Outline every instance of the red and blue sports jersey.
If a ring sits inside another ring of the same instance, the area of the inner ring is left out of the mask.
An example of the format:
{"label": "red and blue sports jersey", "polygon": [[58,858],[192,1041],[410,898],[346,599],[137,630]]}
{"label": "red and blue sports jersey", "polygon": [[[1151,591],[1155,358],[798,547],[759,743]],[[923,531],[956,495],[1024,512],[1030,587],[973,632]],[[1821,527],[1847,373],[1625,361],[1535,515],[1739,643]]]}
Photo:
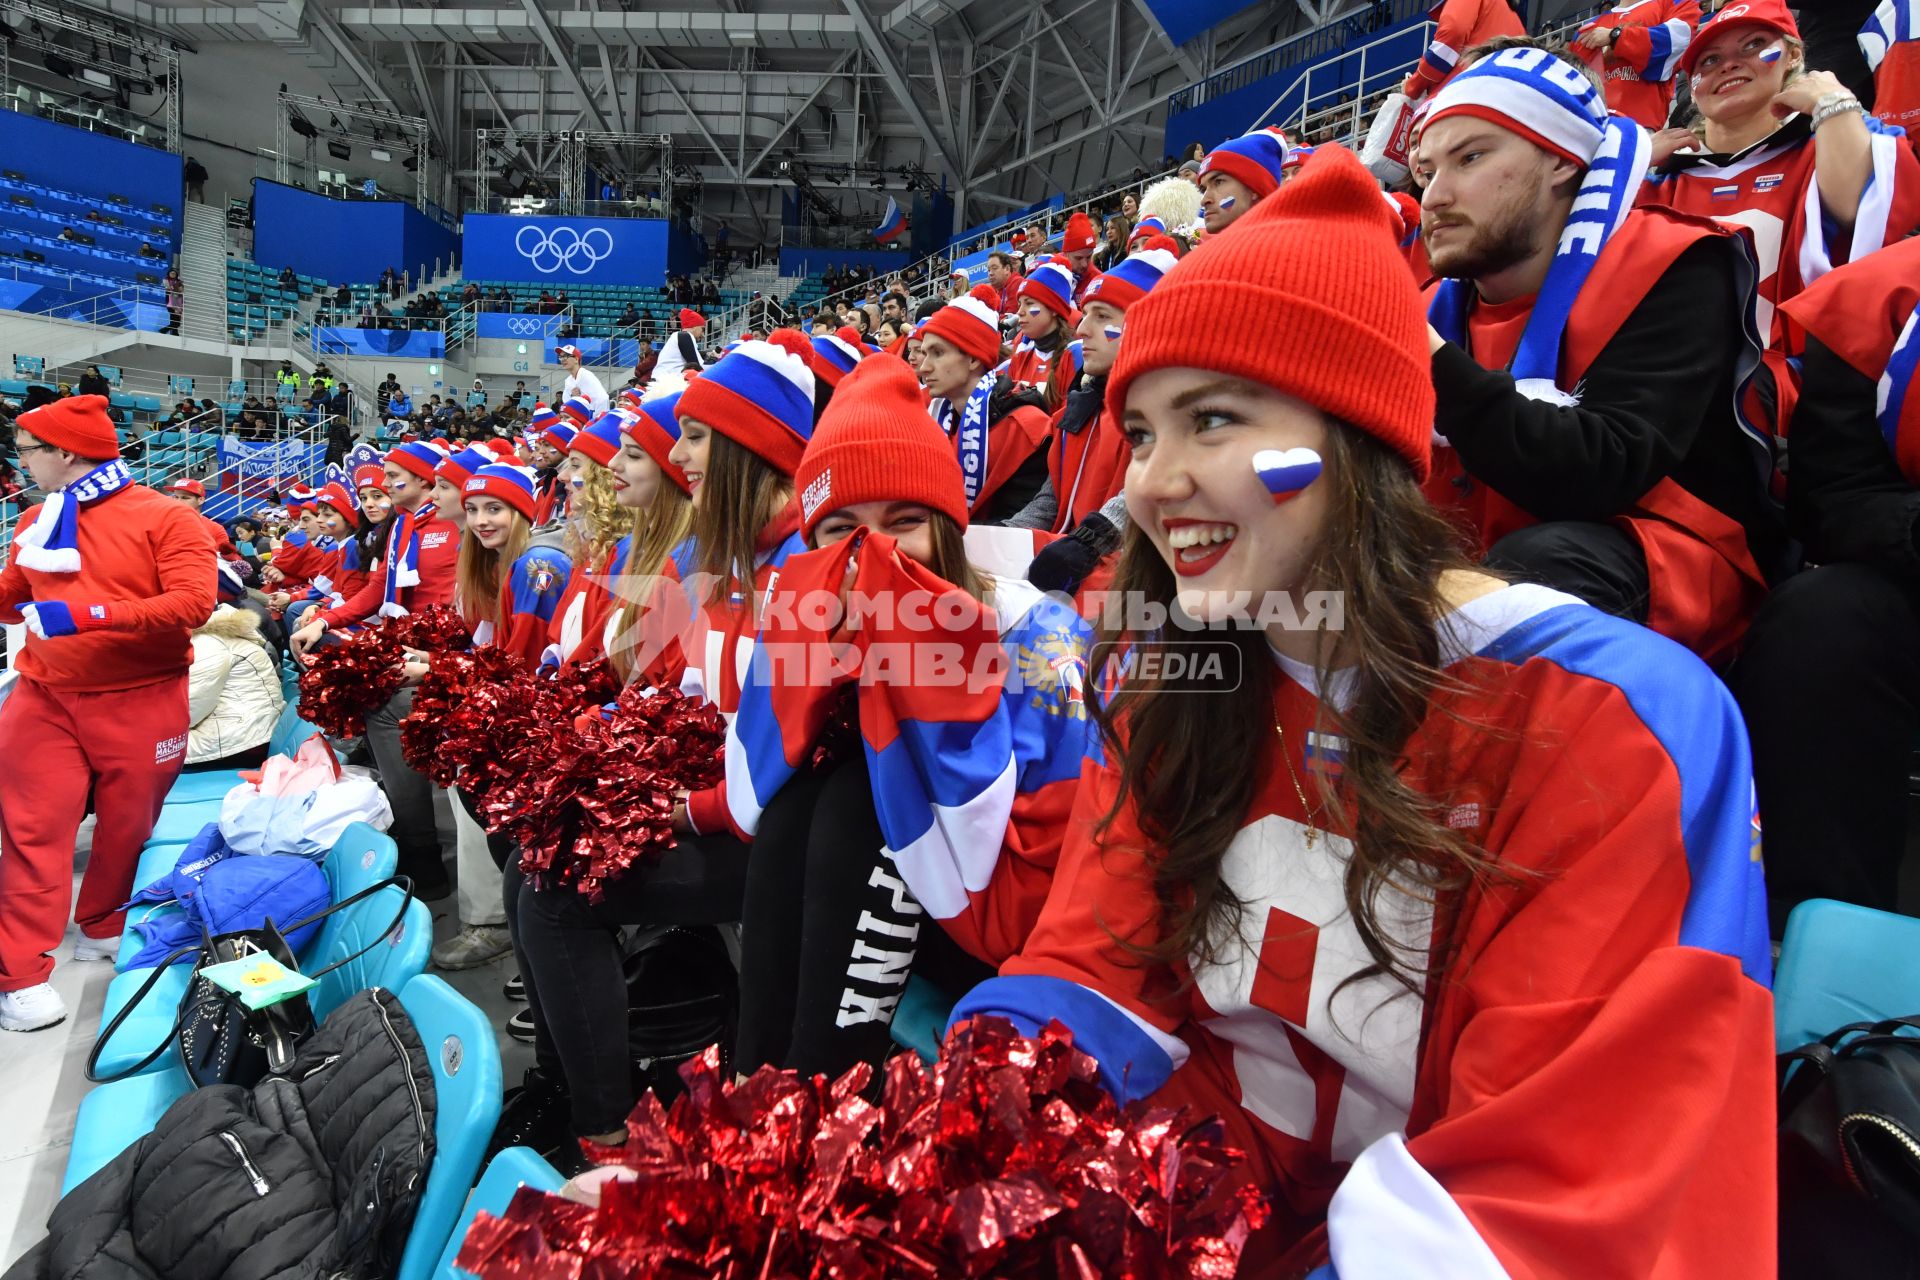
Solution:
{"label": "red and blue sports jersey", "polygon": [[370,579],[370,571],[362,565],[359,542],[350,537],[337,541],[330,558],[310,580],[306,597],[329,607],[338,606],[360,591]]}
{"label": "red and blue sports jersey", "polygon": [[575,563],[551,624],[549,639],[557,647],[563,665],[578,665],[602,656],[604,632],[617,600],[608,583],[623,572],[631,540],[630,534],[618,540],[599,556]]}
{"label": "red and blue sports jersey", "polygon": [[1756,315],[1759,332],[1774,350],[1787,350],[1787,335],[1776,309],[1837,265],[1858,260],[1920,228],[1920,162],[1902,139],[1875,127],[1871,145],[1872,171],[1851,230],[1837,223],[1823,208],[1815,171],[1816,143],[1805,117],[1795,117],[1769,137],[1734,155],[1677,154],[1647,180],[1642,200],[1749,230],[1757,253],[1760,274]]}
{"label": "red and blue sports jersey", "polygon": [[536,545],[521,553],[502,580],[498,604],[499,622],[484,621],[475,628],[475,644],[492,644],[521,658],[530,667],[537,667],[548,641],[548,632],[570,577],[571,561],[558,547]]}
{"label": "red and blue sports jersey", "polygon": [[[1023,335],[1016,341],[1013,351],[1004,366],[1005,376],[1017,385],[1044,391],[1052,378],[1060,378],[1062,387],[1071,387],[1081,373],[1081,345],[1078,341],[1065,342],[1051,354],[1043,350],[1030,338]],[[1054,363],[1063,360],[1067,363],[1068,373],[1060,374]]]}
{"label": "red and blue sports jersey", "polygon": [[1652,132],[1665,127],[1674,91],[1673,80],[1683,53],[1690,43],[1701,19],[1699,0],[1622,0],[1613,8],[1594,17],[1582,26],[1579,35],[1594,30],[1619,30],[1610,51],[1591,51],[1575,42],[1571,52],[1588,61],[1603,78],[1607,106],[1611,112],[1628,116]]}
{"label": "red and blue sports jersey", "polygon": [[[726,794],[731,825],[750,839],[767,804],[809,759],[843,688],[857,688],[858,724],[887,853],[923,908],[969,953],[993,965],[1019,950],[1045,900],[1091,736],[1081,689],[1092,629],[1068,604],[1043,595],[1023,581],[994,579],[991,605],[983,604],[910,559],[884,534],[856,534],[857,542],[837,544],[790,559],[778,577],[728,736]],[[821,662],[840,631],[802,601],[836,597],[845,583],[857,598],[890,601],[889,616],[867,619],[843,635],[852,661]],[[952,625],[918,626],[915,619],[952,619]]]}
{"label": "red and blue sports jersey", "polygon": [[1874,77],[1874,115],[1886,124],[1904,129],[1909,143],[1920,150],[1920,0],[1883,0],[1860,32],[1857,42]]}
{"label": "red and blue sports jersey", "polygon": [[1028,1030],[1063,1021],[1116,1095],[1192,1103],[1221,1114],[1276,1216],[1257,1240],[1273,1275],[1403,1276],[1759,1276],[1773,1273],[1775,1184],[1769,938],[1746,734],[1730,694],[1703,664],[1673,643],[1547,588],[1513,585],[1462,605],[1439,630],[1448,681],[1406,747],[1405,781],[1497,866],[1497,877],[1433,895],[1383,885],[1373,902],[1382,935],[1416,977],[1414,991],[1377,972],[1346,904],[1350,822],[1326,820],[1314,779],[1340,768],[1346,744],[1326,728],[1311,673],[1282,663],[1259,791],[1220,868],[1239,906],[1216,931],[1212,963],[1152,966],[1114,940],[1150,946],[1161,925],[1150,881],[1152,844],[1129,807],[1100,840],[1093,827],[1117,795],[1114,769],[1089,763],[1048,902],[1024,950],[958,1003],[953,1016],[1004,1015]]}
{"label": "red and blue sports jersey", "polygon": [[1460,57],[1467,51],[1498,36],[1525,36],[1527,32],[1519,15],[1506,0],[1441,0],[1428,12],[1435,25],[1432,38],[1420,61],[1402,86],[1402,91],[1414,98],[1419,98],[1439,88],[1458,70]]}

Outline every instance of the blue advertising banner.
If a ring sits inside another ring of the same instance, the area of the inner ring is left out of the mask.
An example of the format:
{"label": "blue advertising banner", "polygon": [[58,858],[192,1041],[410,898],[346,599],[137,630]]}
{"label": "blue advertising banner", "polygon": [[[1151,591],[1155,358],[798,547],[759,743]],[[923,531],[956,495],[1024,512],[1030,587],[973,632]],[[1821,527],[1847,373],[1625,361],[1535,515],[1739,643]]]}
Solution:
{"label": "blue advertising banner", "polygon": [[564,316],[506,312],[481,312],[475,318],[475,336],[482,339],[504,339],[524,341],[546,341],[566,320]]}
{"label": "blue advertising banner", "polygon": [[255,511],[268,503],[284,481],[295,480],[308,484],[316,483],[325,465],[326,447],[295,440],[276,442],[244,441],[226,434],[217,448],[218,481],[201,510],[211,518],[223,522]]}
{"label": "blue advertising banner", "polygon": [[990,248],[981,250],[975,253],[955,260],[953,264],[953,270],[966,272],[970,286],[987,282],[987,274],[988,258],[994,250]]}
{"label": "blue advertising banner", "polygon": [[322,327],[314,330],[314,349],[318,354],[383,356],[406,359],[444,359],[447,339],[442,331],[373,329]]}
{"label": "blue advertising banner", "polygon": [[468,213],[463,222],[462,260],[467,278],[551,284],[562,289],[589,284],[652,286],[664,283],[667,268],[669,224],[664,220],[570,216],[527,216]]}

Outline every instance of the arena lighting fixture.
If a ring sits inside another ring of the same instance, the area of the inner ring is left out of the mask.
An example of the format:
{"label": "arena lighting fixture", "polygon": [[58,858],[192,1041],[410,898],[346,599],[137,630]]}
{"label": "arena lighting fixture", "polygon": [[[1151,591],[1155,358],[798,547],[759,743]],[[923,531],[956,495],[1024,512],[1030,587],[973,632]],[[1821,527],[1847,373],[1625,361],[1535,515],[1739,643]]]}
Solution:
{"label": "arena lighting fixture", "polygon": [[329,140],[326,145],[328,153],[334,158],[344,162],[351,159],[351,148],[347,143],[337,140]]}
{"label": "arena lighting fixture", "polygon": [[369,155],[372,160],[378,162],[389,162],[393,159],[391,152],[383,148],[377,147],[372,147],[369,151]]}

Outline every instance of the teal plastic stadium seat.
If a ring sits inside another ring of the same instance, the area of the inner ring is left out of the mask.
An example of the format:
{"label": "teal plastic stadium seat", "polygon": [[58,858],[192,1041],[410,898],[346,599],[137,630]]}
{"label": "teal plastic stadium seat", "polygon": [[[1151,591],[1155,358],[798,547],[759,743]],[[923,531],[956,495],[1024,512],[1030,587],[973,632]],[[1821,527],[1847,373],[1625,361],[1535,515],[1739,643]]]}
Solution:
{"label": "teal plastic stadium seat", "polygon": [[472,1280],[472,1273],[455,1267],[454,1262],[467,1231],[477,1213],[483,1210],[497,1215],[503,1213],[521,1185],[551,1191],[558,1189],[564,1182],[562,1175],[530,1148],[517,1146],[504,1149],[490,1161],[454,1225],[433,1275],[435,1280]]}
{"label": "teal plastic stadium seat", "polygon": [[149,843],[186,842],[195,838],[206,824],[219,821],[221,804],[219,797],[187,803],[165,805],[149,838]]}
{"label": "teal plastic stadium seat", "polygon": [[910,976],[891,1023],[891,1036],[896,1044],[914,1051],[927,1063],[935,1061],[955,999],[932,984],[916,976]]}
{"label": "teal plastic stadium seat", "polygon": [[168,1106],[188,1092],[191,1085],[183,1070],[152,1072],[100,1085],[83,1098],[77,1112],[73,1141],[60,1193],[63,1197],[153,1128]]}
{"label": "teal plastic stadium seat", "polygon": [[1776,1050],[1786,1052],[1824,1036],[1846,1024],[1920,1014],[1920,920],[1833,900],[1817,899],[1799,903],[1789,916],[1774,980]]}
{"label": "teal plastic stadium seat", "polygon": [[400,990],[400,1000],[414,1024],[431,1062],[436,1094],[435,1157],[415,1212],[413,1227],[397,1273],[398,1280],[428,1280],[433,1275],[478,1174],[484,1150],[498,1122],[502,1096],[501,1063],[493,1029],[483,1012],[437,976],[421,974]]}
{"label": "teal plastic stadium seat", "polygon": [[150,841],[142,850],[137,864],[134,886],[136,891],[172,872],[178,862],[180,853],[186,848],[186,842]]}
{"label": "teal plastic stadium seat", "polygon": [[[309,1002],[316,1016],[322,1018],[357,991],[375,986],[398,989],[424,972],[432,943],[432,914],[426,904],[415,899],[409,903],[401,923],[384,940],[344,966],[323,976],[309,993]],[[306,964],[315,971],[367,946],[390,924],[402,898],[399,888],[388,888],[328,918]]]}

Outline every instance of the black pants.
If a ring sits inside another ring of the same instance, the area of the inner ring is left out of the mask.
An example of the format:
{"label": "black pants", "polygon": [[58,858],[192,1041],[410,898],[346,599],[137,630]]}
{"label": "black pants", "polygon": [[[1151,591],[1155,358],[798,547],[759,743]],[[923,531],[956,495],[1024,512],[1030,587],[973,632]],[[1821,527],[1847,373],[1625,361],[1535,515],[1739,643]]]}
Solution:
{"label": "black pants", "polygon": [[1576,596],[1604,612],[1643,624],[1648,617],[1649,579],[1645,556],[1631,535],[1608,524],[1554,520],[1525,528],[1503,537],[1489,549],[1485,562],[1490,572],[1512,581],[1537,583]]}
{"label": "black pants", "polygon": [[740,920],[749,848],[731,836],[682,836],[674,848],[609,883],[602,901],[593,904],[569,886],[538,888],[520,872],[517,858],[507,857],[503,869],[503,901],[507,924],[534,1021],[536,1062],[548,1076],[565,1082],[570,1094],[574,1130],[582,1136],[621,1129],[635,1102],[628,1045],[628,1002],[619,932],[624,925],[718,925]]}
{"label": "black pants", "polygon": [[1910,755],[1920,716],[1920,595],[1875,568],[1837,563],[1800,574],[1775,589],[1753,622],[1733,677],[1752,741],[1769,896],[1776,937],[1793,905],[1810,898],[1831,898],[1889,911],[1896,908],[1898,870],[1904,855]]}
{"label": "black pants", "polygon": [[781,789],[765,810],[749,859],[742,929],[741,1003],[736,1065],[742,1073],[767,1065],[835,1076],[859,1061],[878,1063],[891,1051],[890,1022],[911,971],[957,993],[992,975],[990,968],[963,953],[915,901],[884,849],[864,753],[856,751],[824,772],[800,776]]}

